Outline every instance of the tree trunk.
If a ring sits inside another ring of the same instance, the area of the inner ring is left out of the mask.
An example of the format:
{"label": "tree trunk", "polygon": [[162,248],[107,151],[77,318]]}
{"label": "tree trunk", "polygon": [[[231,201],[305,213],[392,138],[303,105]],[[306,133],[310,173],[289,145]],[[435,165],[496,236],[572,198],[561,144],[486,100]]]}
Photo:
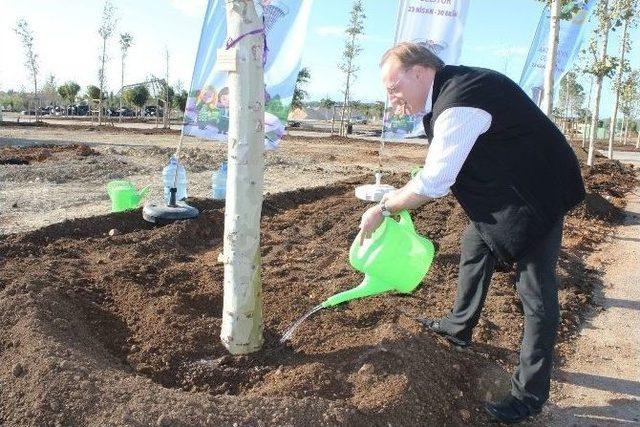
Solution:
{"label": "tree trunk", "polygon": [[170,118],[169,91],[169,54],[167,48],[166,55],[166,64],[165,87],[165,96],[163,120],[163,126],[165,129],[169,128],[170,122],[169,120]]}
{"label": "tree trunk", "polygon": [[[255,34],[243,38],[232,48],[224,52],[225,58],[233,58],[232,65],[225,69],[229,71],[230,109],[230,119],[228,137],[228,175],[225,214],[223,253],[220,257],[224,263],[224,291],[221,336],[222,344],[233,354],[244,354],[254,352],[261,348],[263,341],[260,241],[260,223],[263,194],[264,168],[264,101],[255,104],[255,100],[264,100],[264,73],[262,58],[263,46],[263,34]],[[252,0],[228,0],[226,4],[227,12],[228,39],[236,40],[242,35],[262,26]]]}
{"label": "tree trunk", "polygon": [[122,120],[122,112],[123,102],[122,104],[123,99],[124,75],[124,60],[125,58],[123,53],[122,57],[121,66],[121,86],[120,93],[119,110],[120,108],[119,115],[119,121],[121,124]]}
{"label": "tree trunk", "polygon": [[[586,146],[587,137],[588,121],[588,115],[585,114],[585,118],[583,131],[582,146],[583,150]],[[591,99],[593,88],[594,82],[592,77],[591,82],[590,89],[587,102],[587,110],[590,108],[591,104]]]}
{"label": "tree trunk", "polygon": [[350,73],[348,70],[347,75],[347,79],[345,89],[345,94],[341,112],[340,129],[339,134],[340,136],[344,136],[346,135],[344,123],[345,113],[348,103],[349,86],[350,82]]}
{"label": "tree trunk", "polygon": [[336,105],[333,105],[332,110],[332,117],[331,134],[335,133],[334,132],[335,118],[336,109]]}
{"label": "tree trunk", "polygon": [[[604,76],[596,76],[596,96],[594,102],[594,110],[592,115],[591,126],[592,128],[590,137],[587,164],[589,166],[593,166],[594,160],[595,143],[597,138],[598,129],[599,111],[600,97],[601,99],[602,84]],[[610,27],[610,20],[606,20],[604,36],[603,37],[603,46],[600,60],[603,62],[607,55],[608,39]],[[608,0],[603,0],[604,2],[603,8],[606,10],[608,6]]]}
{"label": "tree trunk", "polygon": [[639,122],[637,123],[636,124],[636,129],[637,135],[636,144],[635,148],[637,149],[640,148],[640,122]]}
{"label": "tree trunk", "polygon": [[552,0],[550,8],[550,31],[548,45],[548,54],[545,69],[544,90],[542,106],[542,110],[548,117],[552,117],[553,108],[554,76],[556,61],[558,40],[560,7],[560,0]]}
{"label": "tree trunk", "polygon": [[34,73],[34,103],[35,119],[35,123],[37,123],[39,119],[39,106],[37,90],[37,76],[36,78]]}
{"label": "tree trunk", "polygon": [[618,67],[617,79],[617,83],[615,91],[615,98],[609,133],[608,152],[608,158],[613,159],[613,146],[616,132],[618,105],[619,107],[620,90],[620,86],[622,79],[624,64],[624,59],[626,48],[626,41],[628,33],[628,29],[629,19],[626,19],[624,25],[623,34],[620,52],[620,63]]}
{"label": "tree trunk", "polygon": [[628,136],[629,128],[630,117],[628,116],[623,117],[624,129],[622,138],[622,142],[623,146],[626,145],[627,140]]}
{"label": "tree trunk", "polygon": [[102,102],[104,86],[105,75],[104,74],[105,70],[106,52],[106,43],[107,39],[103,37],[103,48],[101,65],[100,82],[100,89],[98,107],[98,126],[102,126]]}

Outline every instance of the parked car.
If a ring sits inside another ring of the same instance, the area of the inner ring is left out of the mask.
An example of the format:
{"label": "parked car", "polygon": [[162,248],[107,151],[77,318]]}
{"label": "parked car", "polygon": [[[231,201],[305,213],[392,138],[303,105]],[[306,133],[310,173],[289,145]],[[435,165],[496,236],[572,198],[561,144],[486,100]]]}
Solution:
{"label": "parked car", "polygon": [[157,106],[150,105],[152,106],[146,106],[143,111],[143,115],[147,117],[163,117],[163,112],[162,108],[158,108]]}
{"label": "parked car", "polygon": [[84,116],[88,115],[90,110],[88,105],[83,105],[77,104],[68,107],[67,112],[68,115],[83,116]]}
{"label": "parked car", "polygon": [[356,117],[352,117],[351,122],[351,123],[356,124],[366,124],[368,123],[368,119],[366,117],[362,116],[358,116]]}

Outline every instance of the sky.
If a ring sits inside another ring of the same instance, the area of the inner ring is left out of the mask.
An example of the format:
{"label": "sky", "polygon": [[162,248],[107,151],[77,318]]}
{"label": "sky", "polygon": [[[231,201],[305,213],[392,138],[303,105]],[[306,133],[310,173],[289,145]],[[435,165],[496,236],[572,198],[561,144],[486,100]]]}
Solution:
{"label": "sky", "polygon": [[[0,90],[31,88],[30,79],[25,67],[24,52],[13,29],[19,17],[27,20],[35,35],[35,48],[40,64],[40,82],[53,73],[58,84],[72,79],[84,87],[97,83],[98,58],[101,45],[98,28],[104,0],[0,0]],[[125,84],[142,82],[151,74],[163,77],[165,73],[165,50],[169,51],[169,81],[173,84],[180,82],[185,88],[189,86],[207,0],[113,0],[118,18],[116,34],[108,43],[107,87],[114,92],[120,87],[121,73],[118,34],[128,32],[134,37],[125,66]],[[470,0],[460,63],[496,69],[518,82],[542,9],[541,2],[534,0]],[[347,0],[315,0],[311,14],[302,65],[309,68],[312,77],[306,88],[310,100],[318,100],[327,96],[335,100],[340,99],[344,78],[336,66],[340,61],[352,2]],[[385,95],[380,80],[378,64],[380,57],[393,41],[397,0],[364,0],[366,19],[361,45],[364,49],[357,60],[360,70],[353,86],[354,99],[365,101],[383,100]],[[612,85],[607,81],[603,87],[602,116],[607,117],[613,105]],[[640,30],[634,29],[630,35],[636,44],[630,58],[633,68],[640,68]],[[616,55],[620,36],[619,31],[610,39],[611,53]],[[586,78],[581,82],[588,93],[590,81]]]}

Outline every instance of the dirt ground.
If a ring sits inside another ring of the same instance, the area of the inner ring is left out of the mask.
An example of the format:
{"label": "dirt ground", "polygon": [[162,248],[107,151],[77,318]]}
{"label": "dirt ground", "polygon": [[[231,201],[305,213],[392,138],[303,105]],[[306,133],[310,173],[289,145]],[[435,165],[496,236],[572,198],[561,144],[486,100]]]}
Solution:
{"label": "dirt ground", "polygon": [[590,256],[592,262],[602,262],[602,282],[593,290],[595,306],[588,311],[586,320],[575,343],[575,350],[556,372],[552,396],[553,407],[550,426],[583,425],[614,426],[640,424],[640,324],[640,296],[636,288],[640,282],[640,271],[638,264],[640,253],[640,186],[628,196],[624,217],[624,224],[613,232],[606,251],[598,251]]}
{"label": "dirt ground", "polygon": [[[447,197],[429,203],[412,214],[418,230],[438,245],[436,261],[421,287],[411,296],[387,295],[353,302],[316,315],[303,324],[287,347],[278,345],[278,338],[295,319],[330,295],[358,284],[362,277],[348,266],[348,250],[365,204],[353,197],[353,186],[366,180],[378,161],[377,144],[339,140],[303,139],[286,141],[281,150],[267,154],[267,195],[263,206],[262,243],[266,346],[251,356],[228,356],[219,341],[223,268],[216,260],[222,245],[223,203],[210,201],[207,175],[223,157],[222,146],[187,145],[185,152],[190,176],[190,196],[203,213],[199,219],[157,228],[143,222],[139,211],[109,215],[104,183],[130,175],[140,185],[156,180],[172,149],[165,137],[70,131],[0,129],[5,142],[45,141],[55,145],[92,141],[92,145],[0,150],[1,195],[16,212],[2,213],[5,236],[0,238],[0,425],[380,425],[487,425],[481,402],[508,391],[509,374],[516,362],[522,326],[522,307],[513,287],[514,273],[508,265],[496,273],[471,350],[457,351],[443,340],[421,331],[414,317],[444,316],[450,307],[455,293],[460,236],[468,220],[453,198]],[[594,297],[593,289],[601,280],[600,273],[586,262],[620,220],[626,194],[635,186],[634,171],[617,163],[599,159],[595,168],[583,169],[590,196],[566,221],[560,264],[562,321],[557,353],[561,360],[572,354],[574,337]],[[426,147],[399,145],[388,148],[384,163],[397,187],[408,179],[407,171],[422,161]],[[545,414],[536,423],[545,424]]]}

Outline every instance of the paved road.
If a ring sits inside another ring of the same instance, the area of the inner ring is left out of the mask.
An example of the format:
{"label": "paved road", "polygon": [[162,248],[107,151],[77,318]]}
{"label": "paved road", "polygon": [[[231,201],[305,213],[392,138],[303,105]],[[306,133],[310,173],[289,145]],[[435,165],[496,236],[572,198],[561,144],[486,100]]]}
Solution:
{"label": "paved road", "polygon": [[[618,160],[624,163],[632,164],[636,166],[640,166],[640,152],[626,151],[613,151],[613,159]],[[600,154],[606,156],[607,152],[604,150],[598,150]]]}

